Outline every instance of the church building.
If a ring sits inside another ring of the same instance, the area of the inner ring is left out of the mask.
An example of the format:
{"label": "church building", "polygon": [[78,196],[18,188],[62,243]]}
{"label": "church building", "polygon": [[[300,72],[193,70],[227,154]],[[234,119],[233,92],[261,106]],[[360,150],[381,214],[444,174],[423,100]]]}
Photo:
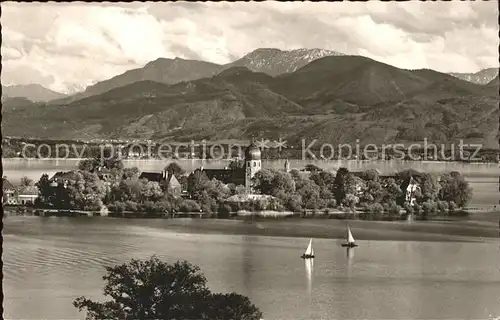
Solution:
{"label": "church building", "polygon": [[239,168],[210,169],[204,169],[203,167],[194,171],[193,173],[198,172],[203,172],[210,180],[215,179],[220,181],[225,184],[232,184],[245,186],[248,192],[252,192],[252,180],[256,173],[262,169],[261,150],[253,143],[245,150],[244,157],[243,167]]}
{"label": "church building", "polygon": [[261,164],[261,151],[256,145],[252,143],[245,151],[245,186],[249,193],[252,189],[252,180],[256,173],[262,169]]}

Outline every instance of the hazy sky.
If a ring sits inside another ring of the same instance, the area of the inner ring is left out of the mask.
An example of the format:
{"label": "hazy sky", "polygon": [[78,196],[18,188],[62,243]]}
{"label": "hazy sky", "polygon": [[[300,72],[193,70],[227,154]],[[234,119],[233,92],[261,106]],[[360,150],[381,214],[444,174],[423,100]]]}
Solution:
{"label": "hazy sky", "polygon": [[498,11],[496,1],[452,2],[415,2],[400,3],[393,2],[295,3],[264,2],[256,3],[201,2],[108,4],[70,3],[24,3],[2,2],[2,84],[37,83],[57,91],[66,91],[106,79],[130,69],[139,67],[159,57],[195,59],[221,63],[232,61],[258,48],[269,47],[282,49],[313,48],[329,49],[349,54],[363,55],[402,68],[429,68],[445,72],[475,72],[485,68],[498,66]]}

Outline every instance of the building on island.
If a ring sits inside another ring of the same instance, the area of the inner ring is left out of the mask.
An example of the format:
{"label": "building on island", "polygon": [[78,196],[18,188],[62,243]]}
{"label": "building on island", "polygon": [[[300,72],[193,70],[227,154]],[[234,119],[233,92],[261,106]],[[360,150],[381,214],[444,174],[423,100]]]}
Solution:
{"label": "building on island", "polygon": [[49,180],[50,186],[55,188],[61,186],[65,188],[67,187],[69,182],[72,180],[76,180],[77,176],[77,172],[76,171],[72,171],[64,172],[61,171],[54,174]]}
{"label": "building on island", "polygon": [[3,193],[2,194],[2,204],[11,205],[30,205],[34,204],[39,194],[37,186],[14,186],[10,181],[3,177],[2,184]]}
{"label": "building on island", "polygon": [[246,185],[245,181],[246,177],[244,168],[235,168],[213,169],[205,169],[202,167],[193,172],[203,172],[209,180],[215,179],[220,181],[225,184],[229,184],[232,183],[236,185]]}
{"label": "building on island", "polygon": [[[420,193],[421,189],[418,181],[412,176],[401,182],[400,188],[403,193],[404,197],[404,202],[413,205],[415,204],[417,199],[416,196]],[[382,174],[380,170],[375,169],[378,175],[378,179],[385,185],[389,179],[393,179],[398,182],[397,174]],[[356,177],[361,178],[365,175],[363,171],[353,171],[352,174]],[[356,186],[358,192],[362,194],[362,185],[360,181],[360,184]]]}
{"label": "building on island", "polygon": [[253,142],[245,151],[243,160],[241,166],[232,167],[220,169],[206,169],[202,167],[193,171],[191,174],[198,172],[204,173],[209,180],[215,179],[225,184],[233,184],[237,186],[240,185],[245,186],[247,193],[252,193],[252,180],[257,172],[262,169],[261,151]]}
{"label": "building on island", "polygon": [[247,192],[251,193],[252,189],[252,180],[256,173],[262,169],[261,156],[261,150],[253,143],[246,149],[245,154],[245,185]]}
{"label": "building on island", "polygon": [[290,172],[290,164],[288,160],[288,159],[285,160],[284,168],[285,172],[288,172],[286,173]]}
{"label": "building on island", "polygon": [[163,172],[141,172],[139,179],[145,179],[149,181],[161,183],[167,180],[168,176],[168,173],[165,171],[161,171]]}
{"label": "building on island", "polygon": [[416,197],[417,193],[420,193],[421,191],[420,187],[417,181],[411,176],[408,182],[404,184],[402,189],[405,193],[405,202],[409,203],[410,205],[414,205],[416,201]]}
{"label": "building on island", "polygon": [[20,186],[17,190],[16,200],[18,205],[34,205],[36,200],[37,199],[39,195],[39,191],[37,187],[35,186]]}
{"label": "building on island", "polygon": [[6,177],[3,177],[2,182],[2,192],[3,190],[2,197],[2,204],[15,204],[15,196],[14,198],[15,192],[15,188],[9,180],[8,181]]}
{"label": "building on island", "polygon": [[138,179],[145,179],[149,181],[157,182],[160,184],[167,183],[167,188],[174,197],[180,197],[182,193],[182,187],[175,175],[170,174],[165,170],[159,173],[157,172],[142,172]]}

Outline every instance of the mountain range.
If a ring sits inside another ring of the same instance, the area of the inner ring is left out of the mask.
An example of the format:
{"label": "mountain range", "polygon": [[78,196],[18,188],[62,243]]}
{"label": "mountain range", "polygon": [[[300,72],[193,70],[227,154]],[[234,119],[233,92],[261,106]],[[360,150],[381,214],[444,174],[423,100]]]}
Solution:
{"label": "mountain range", "polygon": [[[215,75],[226,69],[236,66],[242,66],[256,72],[262,72],[273,76],[293,72],[311,62],[317,59],[328,56],[341,56],[345,54],[335,51],[320,49],[307,49],[283,50],[272,48],[263,48],[255,50],[241,58],[228,64],[222,65],[209,62],[176,58],[172,59],[162,58],[147,63],[144,67],[130,70],[106,80],[88,86],[83,90],[79,87],[72,88],[68,94],[58,93],[37,84],[26,85],[2,86],[4,92],[2,99],[6,97],[19,97],[26,98],[34,102],[41,102],[66,103],[86,97],[103,93],[115,88],[143,80],[147,80],[169,84],[198,79]],[[450,73],[450,75],[466,81],[478,84],[487,84],[498,75],[498,68],[488,68],[475,73]]]}
{"label": "mountain range", "polygon": [[9,98],[24,98],[29,100],[33,102],[46,102],[64,97],[65,95],[51,90],[44,87],[38,84],[30,84],[26,85],[20,85],[2,86],[2,101]]}
{"label": "mountain range", "polygon": [[460,79],[470,82],[478,84],[487,84],[491,81],[496,77],[498,77],[499,72],[499,68],[487,68],[475,73],[450,73],[450,75],[454,76]]}
{"label": "mountain range", "polygon": [[57,102],[62,104],[86,97],[103,93],[115,88],[121,87],[139,81],[148,80],[167,84],[171,84],[214,76],[224,70],[237,66],[246,67],[255,72],[262,72],[273,76],[288,72],[292,72],[312,61],[327,56],[337,56],[342,54],[334,51],[319,49],[301,49],[286,51],[269,48],[258,49],[231,63],[223,65],[203,61],[191,60],[187,60],[179,58],[170,59],[162,58],[147,63],[144,67],[127,71],[124,73],[87,87],[85,91]]}
{"label": "mountain range", "polygon": [[291,144],[298,144],[303,139],[335,144],[340,143],[409,143],[427,138],[431,142],[450,143],[462,139],[469,143],[479,143],[491,147],[497,147],[498,111],[498,75],[486,85],[475,84],[451,75],[429,70],[404,70],[362,56],[347,56],[336,52],[316,49],[285,51],[274,49],[259,49],[232,63],[222,66],[206,62],[180,59],[158,59],[149,63],[143,68],[132,70],[90,87],[84,93],[45,103],[32,103],[15,100],[4,101],[3,129],[4,135],[75,139],[110,138],[130,138],[169,141],[245,139],[260,137],[271,139],[283,138]]}

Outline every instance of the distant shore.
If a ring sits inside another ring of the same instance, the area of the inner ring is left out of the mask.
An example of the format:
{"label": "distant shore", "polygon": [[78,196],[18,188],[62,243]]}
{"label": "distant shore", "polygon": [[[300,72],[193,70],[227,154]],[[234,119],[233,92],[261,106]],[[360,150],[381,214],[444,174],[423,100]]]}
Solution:
{"label": "distant shore", "polygon": [[[299,160],[289,159],[290,169],[302,169],[308,164],[312,164],[325,170],[337,170],[341,167],[344,167],[351,171],[361,171],[369,169],[378,169],[381,174],[393,174],[410,168],[419,171],[440,174],[447,172],[456,171],[460,172],[463,176],[482,177],[496,177],[500,176],[500,169],[497,163],[462,162],[458,162],[394,160]],[[15,158],[5,158],[3,161],[3,168],[7,176],[12,175],[14,176],[16,171],[26,172],[27,171],[38,171],[37,179],[47,171],[51,172],[75,170],[78,166],[78,162],[83,159],[37,159]],[[124,167],[136,167],[141,171],[162,171],[168,162],[176,162],[189,172],[202,166],[208,169],[223,168],[227,166],[230,160],[226,159],[218,160],[214,160],[190,159],[186,160],[180,159],[168,159],[164,160],[156,159],[141,160],[135,159],[123,160]],[[280,169],[284,167],[284,160],[270,160],[263,159],[262,168],[269,168]]]}

